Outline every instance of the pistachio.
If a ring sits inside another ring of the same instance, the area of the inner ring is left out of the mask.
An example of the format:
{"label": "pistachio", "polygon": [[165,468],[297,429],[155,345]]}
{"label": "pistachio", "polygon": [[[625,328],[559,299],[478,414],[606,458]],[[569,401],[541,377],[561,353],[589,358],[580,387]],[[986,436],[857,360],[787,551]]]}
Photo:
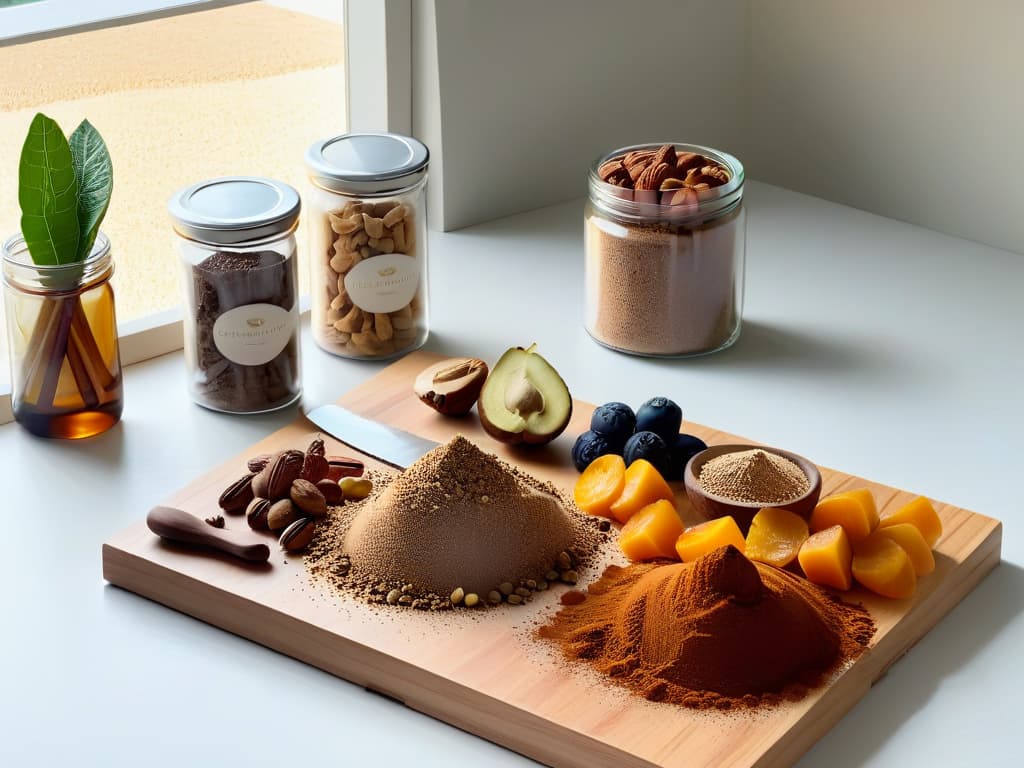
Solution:
{"label": "pistachio", "polygon": [[372,490],[372,483],[368,478],[344,477],[338,482],[345,500],[360,500],[366,498]]}
{"label": "pistachio", "polygon": [[279,545],[288,552],[296,552],[304,550],[312,541],[315,531],[315,522],[308,518],[300,518],[288,525],[279,537]]}

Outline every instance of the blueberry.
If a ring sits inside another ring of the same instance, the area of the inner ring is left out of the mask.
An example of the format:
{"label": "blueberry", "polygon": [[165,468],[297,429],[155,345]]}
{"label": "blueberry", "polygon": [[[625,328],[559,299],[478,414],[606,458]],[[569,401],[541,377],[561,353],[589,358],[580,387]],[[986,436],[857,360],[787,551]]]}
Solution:
{"label": "blueberry", "polygon": [[624,459],[627,466],[637,459],[645,459],[663,474],[668,465],[668,450],[665,442],[656,434],[650,431],[641,431],[634,434],[626,443],[624,450]]}
{"label": "blueberry", "polygon": [[629,406],[620,402],[609,402],[597,408],[593,413],[590,426],[592,431],[607,437],[611,443],[621,449],[634,431],[636,422],[635,414]]}
{"label": "blueberry", "polygon": [[607,437],[593,431],[588,431],[581,434],[574,444],[572,451],[572,457],[574,464],[579,472],[583,472],[592,461],[602,455],[619,452],[610,442]]}
{"label": "blueberry", "polygon": [[664,477],[669,480],[682,480],[686,463],[697,453],[707,448],[706,442],[690,434],[679,434],[668,448],[668,472]]}
{"label": "blueberry", "polygon": [[670,399],[663,397],[654,397],[643,404],[638,410],[636,416],[636,431],[651,431],[658,435],[667,444],[672,443],[679,432],[682,416],[680,407]]}

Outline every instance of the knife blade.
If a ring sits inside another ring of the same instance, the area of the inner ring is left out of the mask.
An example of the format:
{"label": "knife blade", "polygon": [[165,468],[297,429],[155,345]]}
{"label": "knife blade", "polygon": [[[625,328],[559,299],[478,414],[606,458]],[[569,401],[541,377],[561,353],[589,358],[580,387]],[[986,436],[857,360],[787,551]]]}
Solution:
{"label": "knife blade", "polygon": [[327,434],[356,450],[397,468],[404,469],[431,450],[437,447],[438,443],[361,416],[335,404],[325,404],[305,413],[306,418]]}

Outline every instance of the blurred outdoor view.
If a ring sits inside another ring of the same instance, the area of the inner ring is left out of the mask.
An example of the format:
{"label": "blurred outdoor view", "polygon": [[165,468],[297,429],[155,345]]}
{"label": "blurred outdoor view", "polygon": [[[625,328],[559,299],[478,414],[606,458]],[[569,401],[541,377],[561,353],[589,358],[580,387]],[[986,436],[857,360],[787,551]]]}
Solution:
{"label": "blurred outdoor view", "polygon": [[[20,149],[33,115],[39,110],[56,119],[67,135],[86,117],[103,134],[115,165],[113,198],[103,226],[113,245],[118,318],[121,323],[180,304],[179,266],[165,203],[176,189],[206,178],[238,174],[269,176],[304,190],[303,152],[314,140],[345,131],[345,111],[341,0],[279,0],[245,3],[0,47],[0,165],[0,239],[19,232],[17,179]],[[305,286],[304,231],[299,226],[300,272]],[[0,30],[5,12],[16,13],[12,0],[0,0]],[[6,377],[6,351],[0,361],[0,384]]]}

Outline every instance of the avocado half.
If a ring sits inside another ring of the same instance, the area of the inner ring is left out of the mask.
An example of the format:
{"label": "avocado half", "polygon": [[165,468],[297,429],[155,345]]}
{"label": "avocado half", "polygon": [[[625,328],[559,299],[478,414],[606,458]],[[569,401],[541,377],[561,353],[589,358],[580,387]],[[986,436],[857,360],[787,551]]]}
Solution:
{"label": "avocado half", "polygon": [[491,370],[484,384],[477,405],[481,423],[487,433],[503,443],[539,445],[550,442],[563,432],[570,420],[572,412],[572,397],[563,379],[544,357],[536,352],[536,343],[527,348],[515,347],[507,350]]}

